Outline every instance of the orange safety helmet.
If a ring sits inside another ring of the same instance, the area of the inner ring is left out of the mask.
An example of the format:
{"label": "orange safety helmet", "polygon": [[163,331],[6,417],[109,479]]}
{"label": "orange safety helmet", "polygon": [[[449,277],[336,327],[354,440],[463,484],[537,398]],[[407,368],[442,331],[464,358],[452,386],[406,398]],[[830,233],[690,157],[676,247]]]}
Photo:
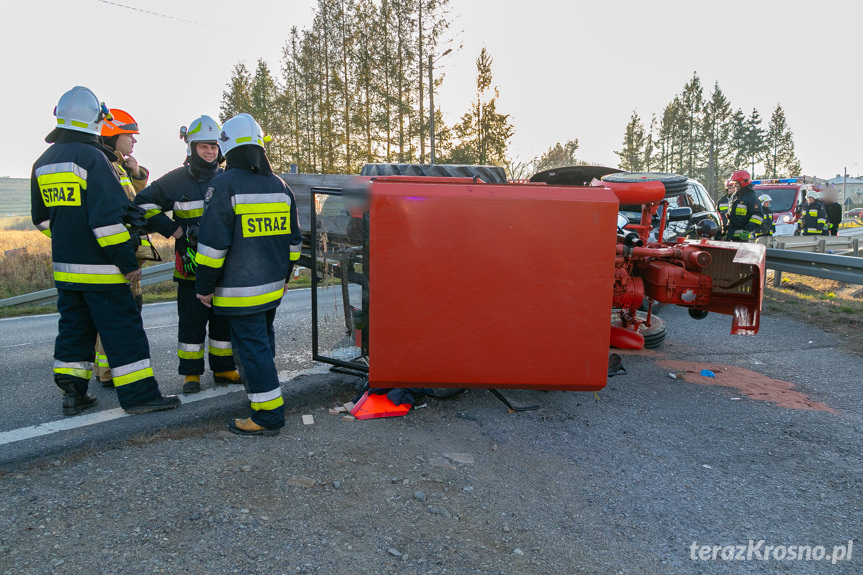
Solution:
{"label": "orange safety helmet", "polygon": [[736,170],[731,176],[729,180],[736,181],[743,187],[748,185],[752,182],[750,175],[747,171],[741,170]]}
{"label": "orange safety helmet", "polygon": [[123,134],[139,134],[138,126],[135,120],[131,115],[124,111],[119,109],[109,109],[113,119],[105,119],[102,124],[101,131],[101,137],[108,138]]}

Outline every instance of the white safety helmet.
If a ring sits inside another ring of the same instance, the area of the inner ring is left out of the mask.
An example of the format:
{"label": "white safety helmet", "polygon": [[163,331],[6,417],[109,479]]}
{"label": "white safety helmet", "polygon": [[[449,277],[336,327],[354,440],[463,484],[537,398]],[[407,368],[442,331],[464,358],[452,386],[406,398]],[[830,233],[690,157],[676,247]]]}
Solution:
{"label": "white safety helmet", "polygon": [[245,145],[256,145],[264,147],[264,143],[269,142],[271,138],[263,135],[263,130],[251,115],[242,112],[226,121],[222,129],[219,139],[219,144],[222,154],[225,155],[231,150],[237,147]]}
{"label": "white safety helmet", "polygon": [[106,117],[111,117],[104,103],[100,103],[98,99],[90,89],[80,86],[76,86],[62,95],[54,111],[57,121],[57,128],[72,130],[96,135],[100,134],[102,121]]}
{"label": "white safety helmet", "polygon": [[818,198],[818,192],[812,189],[811,189],[807,191],[806,197],[809,198]]}
{"label": "white safety helmet", "polygon": [[769,203],[773,200],[772,199],[768,194],[763,194],[757,199],[762,203]]}
{"label": "white safety helmet", "polygon": [[207,115],[202,115],[191,123],[190,127],[182,126],[180,129],[180,138],[184,140],[187,144],[187,156],[191,156],[192,150],[192,143],[197,142],[205,142],[218,144],[221,129],[217,122]]}

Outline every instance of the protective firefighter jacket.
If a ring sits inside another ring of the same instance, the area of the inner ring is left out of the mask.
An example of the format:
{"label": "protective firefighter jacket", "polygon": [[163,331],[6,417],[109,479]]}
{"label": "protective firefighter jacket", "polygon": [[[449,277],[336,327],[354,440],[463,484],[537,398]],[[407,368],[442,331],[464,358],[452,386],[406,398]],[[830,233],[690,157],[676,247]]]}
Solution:
{"label": "protective firefighter jacket", "polygon": [[[198,225],[203,214],[205,194],[212,178],[223,172],[222,168],[218,167],[214,170],[203,170],[192,165],[184,165],[169,172],[160,178],[152,182],[135,197],[134,203],[145,210],[149,229],[170,238],[179,226],[185,231],[190,225]],[[175,272],[173,279],[194,281],[195,277],[191,275],[185,276]],[[167,211],[173,211],[173,220],[166,215]]]}
{"label": "protective firefighter jacket", "polygon": [[219,315],[247,315],[276,308],[280,302],[285,284],[300,253],[302,240],[293,193],[278,176],[258,174],[229,166],[227,171],[213,179],[207,193],[207,206],[201,224],[196,261],[198,265],[196,291],[200,295],[213,294],[212,305]]}
{"label": "protective firefighter jacket", "polygon": [[762,204],[762,208],[764,219],[762,224],[757,233],[758,237],[771,236],[775,233],[775,224],[772,210],[768,207]]}
{"label": "protective firefighter jacket", "polygon": [[827,219],[824,207],[821,201],[817,199],[811,203],[808,203],[803,207],[801,223],[801,235],[820,235],[822,231],[827,225]]}
{"label": "protective firefighter jacket", "polygon": [[113,155],[88,135],[65,130],[58,139],[35,163],[31,175],[31,214],[33,222],[39,230],[52,238],[52,254],[54,278],[57,289],[100,291],[116,289],[128,289],[124,275],[139,269],[129,232],[121,220],[129,202],[111,163]]}
{"label": "protective firefighter jacket", "polygon": [[726,240],[740,239],[740,232],[747,232],[754,237],[756,231],[762,226],[764,218],[762,208],[753,189],[749,186],[740,189],[733,197],[728,210],[728,228]]}

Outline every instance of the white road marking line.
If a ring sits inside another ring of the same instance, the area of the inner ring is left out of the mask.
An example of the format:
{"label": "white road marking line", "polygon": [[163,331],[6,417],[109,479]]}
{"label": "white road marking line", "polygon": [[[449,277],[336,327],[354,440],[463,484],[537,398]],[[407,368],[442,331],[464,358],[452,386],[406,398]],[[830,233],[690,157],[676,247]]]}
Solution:
{"label": "white road marking line", "polygon": [[[121,407],[107,410],[89,413],[4,432],[0,432],[0,445],[7,444],[56,433],[103,423],[130,416],[124,412]],[[182,402],[186,404],[213,398],[236,392],[245,391],[244,386],[233,384],[228,386],[209,389],[195,394],[181,396]],[[329,368],[322,364],[305,370],[285,371],[280,372],[280,383],[285,384],[297,376],[318,373],[325,373]]]}

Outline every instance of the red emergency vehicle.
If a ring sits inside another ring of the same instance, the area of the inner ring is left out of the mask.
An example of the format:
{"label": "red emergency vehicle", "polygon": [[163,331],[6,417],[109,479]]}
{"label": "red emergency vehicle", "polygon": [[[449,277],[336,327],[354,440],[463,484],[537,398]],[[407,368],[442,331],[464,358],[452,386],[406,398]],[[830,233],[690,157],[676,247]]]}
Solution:
{"label": "red emergency vehicle", "polygon": [[768,179],[754,180],[752,184],[757,196],[767,193],[771,198],[770,207],[776,227],[775,236],[787,236],[794,235],[799,217],[799,208],[806,203],[806,195],[809,190],[815,189],[813,185],[797,178],[784,178],[782,179]]}

